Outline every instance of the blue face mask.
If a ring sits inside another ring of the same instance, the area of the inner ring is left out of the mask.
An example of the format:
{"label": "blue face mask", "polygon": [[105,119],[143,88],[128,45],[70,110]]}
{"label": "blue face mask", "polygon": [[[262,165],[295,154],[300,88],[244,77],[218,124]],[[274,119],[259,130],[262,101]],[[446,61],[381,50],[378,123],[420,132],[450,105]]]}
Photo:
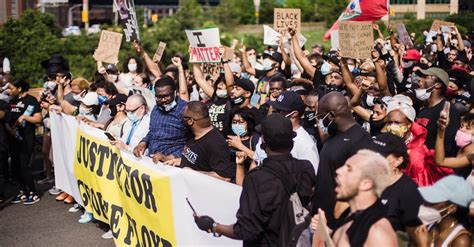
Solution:
{"label": "blue face mask", "polygon": [[142,118],[138,116],[134,113],[127,113],[127,118],[133,123],[134,123],[140,120]]}
{"label": "blue face mask", "polygon": [[169,104],[165,104],[161,106],[159,106],[159,109],[166,112],[169,112],[175,108],[177,104],[176,100],[174,100]]}
{"label": "blue face mask", "polygon": [[324,62],[321,67],[320,70],[322,74],[322,75],[326,75],[330,73],[331,69],[331,65],[327,62]]}
{"label": "blue face mask", "polygon": [[108,102],[108,98],[105,96],[98,96],[98,101],[100,105],[106,102],[107,100]]}
{"label": "blue face mask", "polygon": [[318,120],[318,126],[324,134],[328,135],[329,133],[329,127],[332,123],[333,121],[330,122],[327,126],[324,124],[324,120],[329,114],[328,112],[324,117]]}
{"label": "blue face mask", "polygon": [[237,135],[241,137],[246,135],[247,133],[246,126],[242,124],[232,124],[232,126],[231,127],[233,132]]}

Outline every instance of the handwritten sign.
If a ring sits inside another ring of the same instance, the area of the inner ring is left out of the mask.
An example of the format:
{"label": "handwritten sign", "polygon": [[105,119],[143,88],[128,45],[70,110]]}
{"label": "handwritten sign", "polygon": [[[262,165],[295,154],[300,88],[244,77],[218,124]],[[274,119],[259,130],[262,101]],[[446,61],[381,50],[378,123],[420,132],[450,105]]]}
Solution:
{"label": "handwritten sign", "polygon": [[283,32],[287,31],[289,26],[295,26],[298,34],[301,30],[301,11],[302,10],[298,9],[278,8],[274,8],[274,29],[280,33],[285,33]]}
{"label": "handwritten sign", "polygon": [[332,247],[335,245],[334,244],[330,236],[328,229],[326,225],[326,221],[324,219],[321,214],[318,214],[318,219],[319,223],[317,228],[313,236],[313,242],[312,247]]}
{"label": "handwritten sign", "polygon": [[339,47],[344,57],[359,59],[366,59],[371,57],[371,51],[373,48],[373,43],[374,39],[372,27],[372,22],[341,22],[339,26]]}
{"label": "handwritten sign", "polygon": [[413,47],[413,43],[408,33],[404,24],[403,23],[399,23],[398,25],[397,23],[397,31],[399,35],[399,41],[403,44],[408,47]]}
{"label": "handwritten sign", "polygon": [[116,64],[118,61],[118,56],[122,40],[122,34],[110,31],[102,30],[101,33],[98,47],[95,52],[93,57],[97,61]]}
{"label": "handwritten sign", "polygon": [[163,55],[164,51],[166,47],[166,43],[162,42],[159,42],[159,45],[153,57],[153,61],[161,61],[161,59]]}
{"label": "handwritten sign", "polygon": [[223,47],[225,48],[223,56],[223,60],[226,61],[232,60],[234,57],[234,49],[233,49],[229,47]]}
{"label": "handwritten sign", "polygon": [[127,42],[139,41],[139,31],[137,19],[135,9],[134,0],[114,0],[114,5],[119,15],[120,22],[124,31]]}
{"label": "handwritten sign", "polygon": [[193,30],[186,30],[186,34],[190,44],[192,50],[190,56],[190,63],[220,63],[221,57],[219,53],[220,43],[219,28],[209,28],[211,29]]}
{"label": "handwritten sign", "polygon": [[432,27],[431,25],[430,31],[434,31],[437,32],[441,30],[441,26],[455,26],[455,23],[451,22],[444,21],[438,20],[433,20]]}

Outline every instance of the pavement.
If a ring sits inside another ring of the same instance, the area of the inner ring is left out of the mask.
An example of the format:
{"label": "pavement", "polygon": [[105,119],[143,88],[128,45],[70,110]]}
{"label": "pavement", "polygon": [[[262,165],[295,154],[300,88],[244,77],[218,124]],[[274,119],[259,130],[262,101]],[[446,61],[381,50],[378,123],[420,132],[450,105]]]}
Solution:
{"label": "pavement", "polygon": [[[55,196],[50,195],[47,191],[54,185],[52,184],[37,185],[37,189],[41,195],[41,200],[33,205],[11,204],[10,201],[18,193],[18,186],[7,183],[5,186],[5,195],[9,199],[0,205],[0,247],[7,246],[46,246],[50,247],[61,246],[105,246],[114,246],[113,239],[102,239],[101,236],[105,231],[99,227],[98,222],[92,222],[85,224],[77,223],[83,211],[72,213],[67,211],[73,205],[55,201]],[[42,169],[42,158],[40,154],[34,160],[33,168]],[[38,179],[43,175],[39,172],[34,172],[34,176]]]}

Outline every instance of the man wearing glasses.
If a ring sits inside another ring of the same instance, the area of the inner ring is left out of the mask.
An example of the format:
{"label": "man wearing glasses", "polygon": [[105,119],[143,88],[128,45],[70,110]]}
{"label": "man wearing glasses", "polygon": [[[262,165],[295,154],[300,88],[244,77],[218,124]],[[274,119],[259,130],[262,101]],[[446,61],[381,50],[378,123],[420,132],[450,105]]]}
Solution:
{"label": "man wearing glasses", "polygon": [[146,149],[148,149],[148,156],[151,156],[155,162],[160,161],[165,161],[180,157],[186,142],[186,128],[182,121],[182,117],[186,102],[179,98],[176,94],[176,85],[172,79],[168,76],[164,76],[155,83],[155,93],[156,105],[152,111],[150,117],[150,124],[148,133],[134,149],[133,152],[136,157],[140,157],[144,154]]}

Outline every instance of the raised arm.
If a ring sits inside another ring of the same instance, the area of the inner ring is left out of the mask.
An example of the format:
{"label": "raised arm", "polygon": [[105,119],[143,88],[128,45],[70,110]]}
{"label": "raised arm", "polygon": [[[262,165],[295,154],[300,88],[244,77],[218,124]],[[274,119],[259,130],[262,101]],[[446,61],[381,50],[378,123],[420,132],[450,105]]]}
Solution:
{"label": "raised arm", "polygon": [[379,91],[381,92],[382,96],[391,96],[391,94],[388,88],[385,67],[385,63],[383,59],[380,59],[380,55],[378,51],[373,49],[372,54],[372,59],[375,65],[376,76],[377,82],[379,86]]}
{"label": "raised arm", "polygon": [[440,116],[438,122],[438,130],[435,145],[435,161],[438,166],[453,168],[458,168],[467,166],[471,164],[471,161],[465,156],[461,156],[449,158],[445,158],[445,149],[444,145],[445,141],[445,131],[449,121],[442,113]]}
{"label": "raised arm", "polygon": [[349,69],[347,64],[347,60],[341,56],[343,55],[339,53],[341,57],[340,61],[341,69],[342,76],[347,89],[351,92],[352,96],[353,95],[357,94],[359,90],[357,86],[355,84],[353,80],[352,74]]}
{"label": "raised arm", "polygon": [[214,93],[214,88],[206,81],[200,65],[201,64],[193,64],[193,72],[194,78],[199,86],[204,92],[204,93],[210,97],[212,97]]}
{"label": "raised arm", "polygon": [[378,33],[379,38],[383,40],[384,38],[384,37],[377,23],[376,25],[374,22],[373,27],[373,29],[377,31]]}
{"label": "raised arm", "polygon": [[176,56],[172,58],[172,63],[178,68],[179,76],[179,80],[178,78],[179,84],[179,94],[180,98],[187,102],[190,100],[189,93],[188,91],[186,78],[184,70],[182,63],[181,58],[177,56]]}
{"label": "raised arm", "polygon": [[146,51],[143,50],[139,43],[140,42],[134,41],[133,43],[133,47],[137,53],[138,54],[144,58],[145,64],[150,72],[156,77],[158,78],[162,76],[162,73],[158,65],[155,63],[153,61],[146,52]]}
{"label": "raised arm", "polygon": [[296,29],[290,27],[288,33],[290,34],[291,38],[291,42],[292,48],[295,54],[295,56],[297,60],[301,65],[306,73],[312,77],[315,75],[316,70],[305,55],[299,44],[298,36],[296,32]]}
{"label": "raised arm", "polygon": [[256,70],[252,66],[248,60],[247,54],[246,51],[246,46],[243,44],[241,44],[240,53],[241,51],[242,58],[243,70],[249,74],[255,76],[256,74]]}

